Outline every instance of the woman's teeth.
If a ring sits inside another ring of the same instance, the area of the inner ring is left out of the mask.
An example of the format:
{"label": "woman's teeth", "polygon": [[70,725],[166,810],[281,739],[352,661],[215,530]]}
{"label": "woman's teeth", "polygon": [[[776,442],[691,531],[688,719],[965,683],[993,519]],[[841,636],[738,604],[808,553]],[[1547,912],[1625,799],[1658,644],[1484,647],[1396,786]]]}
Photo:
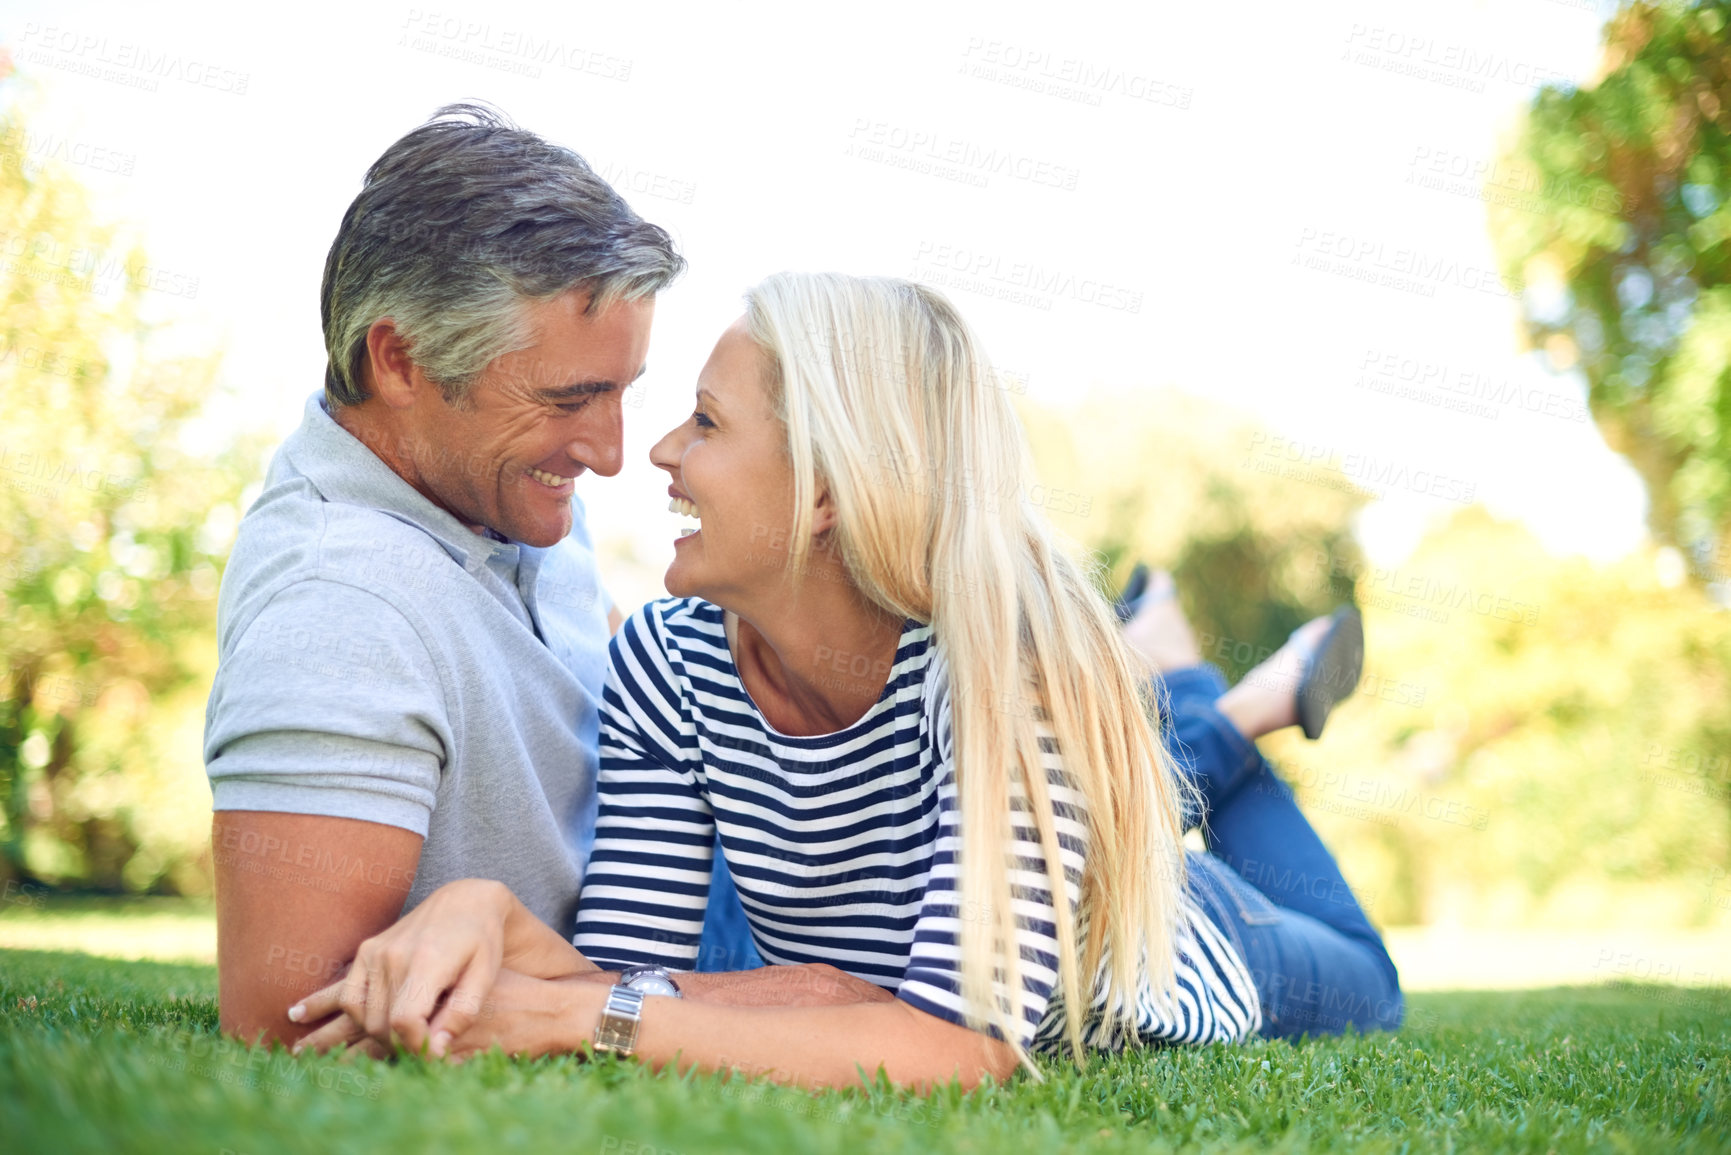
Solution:
{"label": "woman's teeth", "polygon": [[551,488],[561,488],[572,479],[530,467],[526,472],[535,480]]}
{"label": "woman's teeth", "polygon": [[[689,517],[700,520],[699,509],[695,503],[683,498],[672,497],[668,507],[670,511]],[[687,527],[680,530],[680,538],[688,537],[700,531]]]}

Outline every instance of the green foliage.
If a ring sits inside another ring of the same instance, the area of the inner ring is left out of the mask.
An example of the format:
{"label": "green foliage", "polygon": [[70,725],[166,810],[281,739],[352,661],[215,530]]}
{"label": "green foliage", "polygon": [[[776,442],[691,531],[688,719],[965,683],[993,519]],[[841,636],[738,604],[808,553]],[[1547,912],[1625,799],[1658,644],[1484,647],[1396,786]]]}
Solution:
{"label": "green foliage", "polygon": [[1523,528],[1469,507],[1433,533],[1400,566],[1321,573],[1332,590],[1355,595],[1366,616],[1367,674],[1358,694],[1340,707],[1319,744],[1288,733],[1263,742],[1354,884],[1368,891],[1373,919],[1386,924],[1701,926],[1726,923],[1731,908],[1731,619],[1692,584],[1665,584],[1652,549],[1610,566],[1550,556]]}
{"label": "green foliage", "polygon": [[1098,397],[1062,415],[1025,408],[1024,417],[1053,522],[1099,556],[1104,586],[1116,591],[1138,559],[1173,572],[1185,611],[1207,636],[1204,648],[1232,679],[1282,645],[1294,628],[1352,597],[1318,587],[1317,572],[1354,571],[1363,563],[1350,523],[1370,497],[1337,472],[1309,469],[1298,480],[1266,467],[1283,463],[1266,432],[1245,416],[1176,393],[1140,391],[1131,396]]}
{"label": "green foliage", "polygon": [[1731,3],[1709,0],[1691,4],[1635,4],[1620,11],[1607,26],[1602,74],[1595,84],[1576,90],[1542,89],[1505,163],[1529,173],[1541,206],[1492,203],[1491,230],[1509,276],[1529,287],[1523,300],[1527,335],[1558,371],[1578,368],[1588,381],[1591,409],[1609,445],[1629,459],[1647,483],[1654,536],[1690,551],[1702,579],[1724,581],[1731,572]]}
{"label": "green foliage", "polygon": [[213,969],[97,960],[75,955],[0,952],[0,1132],[16,1150],[321,1152],[559,1150],[621,1155],[722,1151],[830,1152],[1149,1151],[1723,1151],[1731,1141],[1730,990],[1675,991],[1637,986],[1535,992],[1413,995],[1406,1029],[1397,1034],[1133,1052],[1095,1062],[1083,1072],[1050,1063],[1043,1084],[1024,1077],[965,1096],[945,1091],[927,1100],[879,1089],[809,1094],[705,1076],[652,1075],[631,1064],[484,1057],[458,1067],[410,1059],[391,1064],[247,1051],[216,1039]]}
{"label": "green foliage", "polygon": [[1161,395],[1093,400],[1070,415],[1032,414],[1027,422],[1056,523],[1112,564],[1119,583],[1136,556],[1175,569],[1183,603],[1207,657],[1234,679],[1284,641],[1292,626],[1349,601],[1365,614],[1368,658],[1359,691],[1338,708],[1319,744],[1288,731],[1262,741],[1379,925],[1429,924],[1685,927],[1731,922],[1731,621],[1696,585],[1664,582],[1652,549],[1610,566],[1553,557],[1525,530],[1470,507],[1432,530],[1399,567],[1368,566],[1350,537],[1351,517],[1366,499],[1340,475],[1313,469],[1270,474],[1257,466],[1272,435],[1206,402]]}
{"label": "green foliage", "polygon": [[[174,728],[208,678],[216,592],[242,488],[256,468],[257,442],[228,439],[214,451],[198,441],[213,394],[213,357],[176,358],[161,351],[168,335],[146,321],[148,270],[141,251],[95,218],[82,187],[57,167],[37,169],[8,154],[0,170],[0,520],[0,877],[133,890],[198,887],[200,877],[174,833],[175,815],[152,803],[170,774],[184,774],[185,735]],[[23,149],[25,115],[14,82],[0,88],[0,140],[8,150]]]}

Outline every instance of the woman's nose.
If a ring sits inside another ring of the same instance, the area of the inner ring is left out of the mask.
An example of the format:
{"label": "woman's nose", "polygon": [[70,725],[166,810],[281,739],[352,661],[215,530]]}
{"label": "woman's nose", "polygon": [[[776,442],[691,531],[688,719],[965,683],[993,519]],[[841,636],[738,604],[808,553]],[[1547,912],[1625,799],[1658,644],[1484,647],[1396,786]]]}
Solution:
{"label": "woman's nose", "polygon": [[672,473],[677,467],[678,457],[677,444],[681,427],[675,427],[650,447],[649,456],[652,465]]}

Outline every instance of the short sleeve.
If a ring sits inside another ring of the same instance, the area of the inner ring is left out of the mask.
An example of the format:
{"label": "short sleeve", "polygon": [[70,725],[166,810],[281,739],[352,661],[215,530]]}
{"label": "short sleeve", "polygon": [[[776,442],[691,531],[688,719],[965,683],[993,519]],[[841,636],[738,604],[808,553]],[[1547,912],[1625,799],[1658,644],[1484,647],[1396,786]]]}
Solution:
{"label": "short sleeve", "polygon": [[296,583],[277,593],[222,654],[207,711],[204,754],[216,810],[258,810],[362,819],[427,834],[444,762],[452,743],[442,679],[420,635],[402,612],[377,595],[346,583],[314,579]]}
{"label": "short sleeve", "polygon": [[715,828],[709,802],[692,766],[682,755],[682,742],[691,726],[684,716],[679,687],[653,619],[653,606],[647,606],[627,620],[613,640],[601,711],[599,801],[594,848],[580,895],[574,944],[590,959],[609,969],[647,962],[687,970],[697,960],[711,881]]}

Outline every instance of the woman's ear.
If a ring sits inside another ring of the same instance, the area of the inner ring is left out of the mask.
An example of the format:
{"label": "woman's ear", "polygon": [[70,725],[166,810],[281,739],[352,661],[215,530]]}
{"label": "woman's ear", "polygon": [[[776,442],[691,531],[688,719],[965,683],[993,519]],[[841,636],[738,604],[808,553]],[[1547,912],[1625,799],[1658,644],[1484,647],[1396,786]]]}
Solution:
{"label": "woman's ear", "polygon": [[834,528],[838,521],[833,500],[827,483],[819,481],[818,486],[818,495],[814,504],[812,530],[814,538],[821,536]]}

